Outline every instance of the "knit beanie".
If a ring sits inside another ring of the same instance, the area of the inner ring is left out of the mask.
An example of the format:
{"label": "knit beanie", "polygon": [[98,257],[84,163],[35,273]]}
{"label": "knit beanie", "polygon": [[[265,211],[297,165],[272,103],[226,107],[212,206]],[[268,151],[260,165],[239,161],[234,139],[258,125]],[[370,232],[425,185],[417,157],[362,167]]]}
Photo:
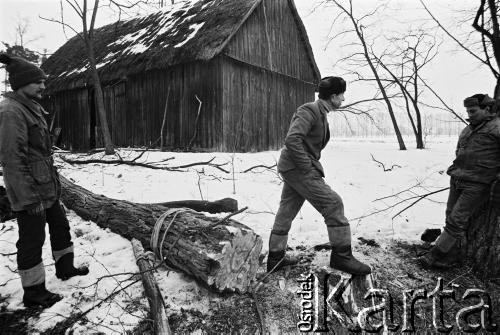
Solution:
{"label": "knit beanie", "polygon": [[10,56],[6,54],[2,53],[0,56],[0,62],[6,65],[6,69],[9,74],[9,82],[12,89],[14,91],[26,85],[37,82],[42,79],[47,79],[47,76],[44,71],[34,64],[24,59],[17,57]]}
{"label": "knit beanie", "polygon": [[319,96],[317,96],[321,99],[327,99],[333,94],[338,94],[346,92],[346,83],[344,79],[340,77],[328,76],[330,77],[325,77],[320,80],[318,87]]}

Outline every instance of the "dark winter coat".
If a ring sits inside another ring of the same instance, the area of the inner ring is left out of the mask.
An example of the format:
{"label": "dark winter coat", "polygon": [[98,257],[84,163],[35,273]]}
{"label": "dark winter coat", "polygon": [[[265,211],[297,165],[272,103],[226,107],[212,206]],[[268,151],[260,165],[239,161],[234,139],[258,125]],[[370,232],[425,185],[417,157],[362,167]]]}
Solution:
{"label": "dark winter coat", "polygon": [[468,181],[489,184],[499,176],[500,172],[500,117],[494,117],[474,127],[470,125],[463,130],[459,137],[456,152],[456,158],[448,169],[447,173],[451,176],[458,179]]}
{"label": "dark winter coat", "polygon": [[45,111],[38,103],[25,98],[14,92],[5,93],[5,98],[0,104],[0,163],[3,167],[3,176],[7,194],[13,210],[18,211],[32,209],[41,204],[46,208],[51,207],[60,196],[60,184],[58,175],[54,166],[51,154],[51,140],[46,121],[44,117]]}
{"label": "dark winter coat", "polygon": [[278,164],[278,171],[282,173],[293,169],[297,169],[305,175],[309,174],[317,170],[324,178],[324,171],[320,162],[321,152],[325,147],[329,140],[330,136],[329,127],[327,119],[328,107],[326,102],[320,99],[313,102],[304,104],[298,108],[292,119],[285,141],[285,146],[282,150]]}

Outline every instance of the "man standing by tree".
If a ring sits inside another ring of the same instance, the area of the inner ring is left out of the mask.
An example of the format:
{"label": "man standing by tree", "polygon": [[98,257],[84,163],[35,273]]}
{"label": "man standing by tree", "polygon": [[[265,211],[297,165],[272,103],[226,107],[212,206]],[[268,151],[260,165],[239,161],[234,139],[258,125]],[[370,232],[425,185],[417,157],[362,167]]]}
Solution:
{"label": "man standing by tree", "polygon": [[446,211],[446,222],[444,230],[429,253],[423,255],[419,259],[423,267],[430,268],[450,268],[461,259],[462,245],[471,215],[479,207],[487,200],[492,183],[500,181],[500,119],[494,110],[495,101],[486,94],[477,94],[463,100],[467,110],[469,125],[460,133],[456,151],[456,158],[446,172],[451,176],[449,196]]}
{"label": "man standing by tree", "polygon": [[284,266],[296,264],[299,260],[285,255],[289,230],[294,219],[306,200],[323,215],[327,227],[329,239],[332,247],[330,262],[331,267],[353,274],[367,274],[372,273],[370,267],[360,262],[352,255],[350,226],[344,215],[343,199],[324,182],[324,171],[319,159],[330,137],[327,113],[341,106],[346,88],[346,83],[341,77],[326,77],[319,82],[319,100],[300,106],[293,117],[278,164],[278,170],[284,181],[280,205],[269,240],[269,252],[266,271],[271,272]]}
{"label": "man standing by tree", "polygon": [[59,200],[61,191],[59,177],[53,163],[50,136],[44,116],[46,112],[35,100],[40,99],[46,77],[43,71],[35,65],[21,58],[0,54],[0,62],[6,64],[6,69],[9,74],[9,82],[13,91],[5,94],[5,98],[0,104],[0,163],[3,168],[3,176],[8,198],[17,218],[19,233],[19,238],[16,244],[18,269],[24,291],[23,302],[26,307],[37,306],[48,307],[60,300],[60,296],[47,290],[45,286],[45,273],[42,258],[42,248],[45,238],[45,223],[48,222],[53,257],[55,261],[56,276],[63,280],[79,275],[85,275],[89,272],[87,267],[75,268],[73,264],[74,256],[68,221]]}

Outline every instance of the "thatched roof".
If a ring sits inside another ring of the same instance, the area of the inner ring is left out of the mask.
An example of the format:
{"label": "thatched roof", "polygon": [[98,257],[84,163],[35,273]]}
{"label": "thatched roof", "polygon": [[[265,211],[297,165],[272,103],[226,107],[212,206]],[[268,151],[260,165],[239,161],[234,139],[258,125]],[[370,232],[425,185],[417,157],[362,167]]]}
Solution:
{"label": "thatched roof", "polygon": [[[161,69],[182,63],[200,60],[209,60],[218,55],[262,0],[189,0],[174,4],[150,15],[117,22],[97,29],[94,33],[96,60],[100,78],[104,82],[118,79],[128,75],[155,69]],[[89,67],[83,40],[76,35],[61,47],[43,63],[42,67],[49,75],[47,90],[51,92],[86,86],[86,71]],[[294,6],[292,8],[310,56],[312,66],[319,75],[308,40],[307,35]]]}

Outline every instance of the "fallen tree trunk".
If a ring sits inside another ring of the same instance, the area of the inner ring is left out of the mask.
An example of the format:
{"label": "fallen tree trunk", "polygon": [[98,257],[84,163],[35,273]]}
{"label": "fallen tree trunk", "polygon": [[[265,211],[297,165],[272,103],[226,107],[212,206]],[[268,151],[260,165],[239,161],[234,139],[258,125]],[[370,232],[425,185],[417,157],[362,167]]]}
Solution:
{"label": "fallen tree trunk", "polygon": [[[258,259],[262,246],[262,239],[246,226],[233,220],[229,220],[217,224],[219,218],[211,218],[187,208],[183,208],[171,212],[163,218],[168,226],[161,229],[160,234],[164,240],[159,249],[167,263],[182,271],[195,277],[217,291],[235,291],[243,293],[249,289],[250,282],[255,276],[258,266]],[[153,230],[157,219],[170,209],[156,204],[139,204],[126,201],[111,199],[104,196],[95,194],[73,183],[61,176],[62,194],[61,198],[64,204],[85,219],[95,221],[101,228],[108,228],[112,231],[128,239],[136,238],[144,245],[150,246]]]}
{"label": "fallen tree trunk", "polygon": [[[238,201],[232,198],[224,198],[219,200],[214,201],[192,200],[184,200],[167,202],[152,204],[145,204],[148,205],[154,205],[172,208],[179,208],[183,207],[192,209],[196,211],[212,213],[235,212],[238,210]],[[6,195],[5,187],[0,186],[0,222],[12,219],[14,216],[11,210],[10,203]]]}
{"label": "fallen tree trunk", "polygon": [[150,312],[153,323],[154,334],[164,335],[168,335],[172,334],[169,325],[166,313],[163,299],[152,272],[152,268],[142,246],[141,242],[136,239],[131,240],[132,245],[137,264],[141,273],[142,280],[146,295],[148,299],[150,307]]}
{"label": "fallen tree trunk", "polygon": [[170,208],[177,208],[184,207],[192,209],[196,211],[203,212],[215,213],[228,212],[234,212],[238,210],[238,204],[236,200],[231,198],[225,198],[211,202],[209,201],[192,200],[188,200],[176,201],[153,204]]}

